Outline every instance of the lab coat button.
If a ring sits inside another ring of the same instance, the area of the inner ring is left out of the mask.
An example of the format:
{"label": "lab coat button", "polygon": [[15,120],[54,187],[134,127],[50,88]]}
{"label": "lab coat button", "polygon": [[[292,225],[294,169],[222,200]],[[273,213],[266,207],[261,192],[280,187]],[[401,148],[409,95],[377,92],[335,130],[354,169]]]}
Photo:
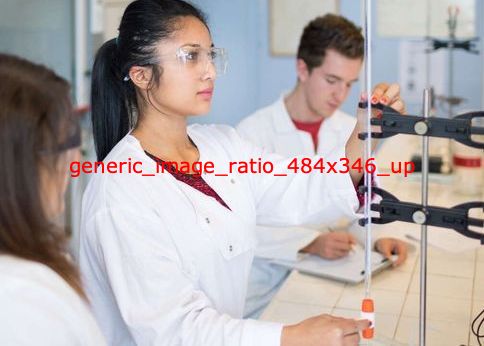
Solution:
{"label": "lab coat button", "polygon": [[205,220],[208,225],[210,223],[210,219],[207,217],[206,216]]}
{"label": "lab coat button", "polygon": [[232,252],[233,250],[233,246],[231,245],[229,245],[229,251]]}
{"label": "lab coat button", "polygon": [[233,178],[229,181],[233,184],[235,184],[235,180]]}

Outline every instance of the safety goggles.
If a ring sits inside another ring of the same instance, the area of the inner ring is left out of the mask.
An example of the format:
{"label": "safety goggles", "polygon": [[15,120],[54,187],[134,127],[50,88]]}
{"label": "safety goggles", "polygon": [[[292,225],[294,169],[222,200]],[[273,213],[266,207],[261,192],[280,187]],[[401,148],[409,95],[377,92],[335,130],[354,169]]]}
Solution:
{"label": "safety goggles", "polygon": [[58,154],[67,150],[77,148],[81,146],[81,132],[80,119],[77,114],[73,114],[72,116],[67,119],[63,119],[65,123],[62,129],[62,133],[59,137],[55,139],[56,143],[48,144],[49,148],[41,148],[38,152],[42,155],[47,155]]}
{"label": "safety goggles", "polygon": [[147,63],[150,64],[158,64],[173,61],[177,62],[180,66],[199,75],[202,75],[208,72],[209,64],[212,64],[218,76],[225,74],[226,72],[228,61],[228,57],[225,49],[212,47],[208,49],[203,48],[197,45],[186,45],[177,49],[176,54],[168,54],[159,56],[155,59]]}

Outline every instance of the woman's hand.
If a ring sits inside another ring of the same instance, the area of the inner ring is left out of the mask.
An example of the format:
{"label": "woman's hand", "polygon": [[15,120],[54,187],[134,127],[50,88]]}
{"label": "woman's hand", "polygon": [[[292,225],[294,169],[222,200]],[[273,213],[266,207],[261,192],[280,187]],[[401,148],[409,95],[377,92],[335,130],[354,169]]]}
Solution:
{"label": "woman's hand", "polygon": [[373,104],[381,103],[389,106],[398,112],[404,114],[406,110],[404,101],[400,98],[400,88],[398,84],[379,83],[375,87],[372,93],[371,102]]}
{"label": "woman's hand", "polygon": [[[379,83],[374,89],[370,100],[372,104],[382,103],[391,107],[401,113],[405,113],[405,104],[400,97],[400,88],[398,84]],[[365,117],[362,113],[361,116],[357,116],[358,121],[346,145],[346,156],[349,160],[349,167],[360,159],[362,160],[364,156],[364,146],[361,140],[358,139],[358,133],[366,131],[364,121]],[[350,169],[349,173],[355,186],[359,183],[363,175],[363,172],[354,169]],[[372,150],[374,149],[378,142],[377,140],[372,140]],[[366,101],[366,94],[362,94],[359,101]]]}
{"label": "woman's hand", "polygon": [[281,346],[354,346],[358,345],[359,339],[359,332],[364,329],[368,328],[370,324],[368,320],[358,320],[341,318],[325,314],[307,319],[295,325],[284,326],[281,339]]}

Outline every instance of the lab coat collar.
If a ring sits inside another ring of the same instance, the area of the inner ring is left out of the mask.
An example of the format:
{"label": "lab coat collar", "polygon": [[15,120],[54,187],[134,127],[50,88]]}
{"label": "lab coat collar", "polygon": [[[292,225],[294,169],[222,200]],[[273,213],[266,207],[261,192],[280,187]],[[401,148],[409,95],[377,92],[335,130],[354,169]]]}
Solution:
{"label": "lab coat collar", "polygon": [[275,103],[274,103],[272,115],[272,120],[276,132],[281,133],[295,132],[297,129],[294,124],[289,114],[285,105],[284,99],[287,93],[283,93]]}
{"label": "lab coat collar", "polygon": [[[157,174],[157,163],[146,154],[138,139],[129,132],[126,136],[126,141],[134,146],[139,159],[143,161],[143,173],[156,174],[158,178],[168,179],[172,183],[180,188],[189,201],[193,200],[189,196],[197,195],[203,200],[212,205],[212,210],[217,210],[223,214],[232,214],[234,211],[235,199],[232,191],[229,187],[235,183],[234,176],[222,177],[216,177],[212,174],[204,174],[203,178],[207,183],[222,199],[230,208],[230,209],[223,206],[212,197],[206,195],[194,187],[182,182],[178,181],[175,177],[170,174]],[[199,161],[203,163],[207,162],[206,157],[207,148],[203,138],[197,131],[198,125],[192,125],[187,127],[187,132],[190,137],[198,148],[200,156]],[[218,161],[212,159],[216,167],[220,167],[224,166],[222,162]]]}
{"label": "lab coat collar", "polygon": [[[156,172],[156,165],[155,161],[150,158],[145,152],[141,145],[141,144],[137,138],[131,134],[132,130],[128,132],[128,133],[123,140],[125,140],[132,145],[133,145],[139,155],[140,160],[142,158],[144,162],[143,165],[146,163],[150,163],[146,166],[150,168],[149,169],[148,173],[152,173]],[[199,150],[200,155],[199,160],[201,162],[205,162],[205,155],[204,157],[205,150],[203,147],[204,145],[203,140],[199,139],[193,125],[186,128],[187,129],[188,136],[192,139]]]}
{"label": "lab coat collar", "polygon": [[[291,118],[287,110],[284,100],[288,93],[283,93],[279,98],[273,105],[272,120],[276,132],[281,133],[285,133],[298,131]],[[342,123],[337,120],[341,112],[338,108],[332,115],[324,119],[323,123],[321,127],[320,132],[323,127],[329,130],[335,130],[337,131],[341,129]]]}

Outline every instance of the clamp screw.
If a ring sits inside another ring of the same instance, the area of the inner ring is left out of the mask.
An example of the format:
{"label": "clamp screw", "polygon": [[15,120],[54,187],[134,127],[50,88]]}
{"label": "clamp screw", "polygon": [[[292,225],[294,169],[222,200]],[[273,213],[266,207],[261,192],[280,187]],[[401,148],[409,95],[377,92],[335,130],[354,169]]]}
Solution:
{"label": "clamp screw", "polygon": [[415,123],[414,128],[415,132],[419,135],[425,135],[428,131],[429,128],[426,122],[422,121],[418,121],[420,122]]}
{"label": "clamp screw", "polygon": [[412,218],[414,222],[421,225],[425,223],[427,220],[427,216],[425,212],[421,210],[418,210],[413,213]]}

